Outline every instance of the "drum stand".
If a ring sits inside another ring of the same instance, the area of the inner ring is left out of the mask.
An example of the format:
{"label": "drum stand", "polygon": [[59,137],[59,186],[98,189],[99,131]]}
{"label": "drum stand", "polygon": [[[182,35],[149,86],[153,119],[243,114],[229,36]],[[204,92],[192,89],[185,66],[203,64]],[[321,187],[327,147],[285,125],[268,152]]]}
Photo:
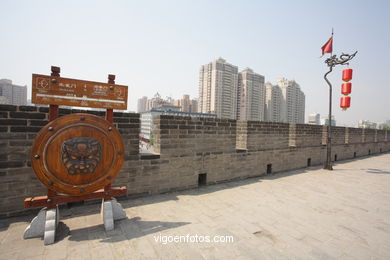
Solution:
{"label": "drum stand", "polygon": [[[107,184],[104,188],[89,194],[78,196],[59,194],[52,190],[48,189],[47,196],[42,196],[30,198],[26,198],[24,201],[24,207],[27,208],[43,207],[35,218],[31,222],[24,232],[24,239],[38,237],[43,237],[45,245],[53,244],[55,240],[56,229],[58,225],[60,216],[58,206],[60,204],[71,202],[100,198],[102,199],[101,214],[106,232],[114,229],[114,220],[117,220],[126,218],[126,213],[120,203],[119,204],[113,196],[122,196],[127,194],[127,189],[125,186],[121,187],[111,187],[111,184]],[[49,105],[49,122],[57,118],[59,110],[57,105]],[[106,109],[106,120],[111,123],[113,123],[113,109]],[[51,76],[55,76],[60,77],[59,73],[60,69],[57,67],[52,67],[52,71]],[[108,83],[115,84],[115,75],[109,75]]]}
{"label": "drum stand", "polygon": [[[40,210],[38,214],[31,222],[29,226],[25,229],[23,237],[25,239],[37,237],[43,237],[45,245],[53,244],[55,240],[56,229],[60,220],[58,205],[56,205],[55,208],[51,208],[45,207]],[[109,200],[102,199],[101,211],[101,215],[104,225],[106,231],[110,231],[114,229],[114,221],[127,218],[126,213],[120,203],[118,203],[114,197]]]}

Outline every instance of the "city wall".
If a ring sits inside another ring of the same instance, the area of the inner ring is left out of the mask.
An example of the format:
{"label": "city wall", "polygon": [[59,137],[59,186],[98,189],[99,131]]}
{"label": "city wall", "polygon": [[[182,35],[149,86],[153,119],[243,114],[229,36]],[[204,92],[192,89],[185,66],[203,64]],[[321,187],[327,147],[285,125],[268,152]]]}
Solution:
{"label": "city wall", "polygon": [[[242,121],[223,119],[198,118],[169,116],[159,116],[155,121],[154,137],[155,141],[155,151],[159,154],[149,155],[139,154],[139,135],[140,125],[139,114],[114,112],[114,123],[121,133],[125,146],[125,161],[120,173],[113,184],[127,186],[129,197],[141,196],[191,188],[203,185],[269,174],[323,164],[325,159],[327,127],[313,125]],[[27,197],[46,195],[46,188],[39,182],[31,168],[30,153],[31,146],[41,127],[48,123],[48,107],[43,107],[0,105],[0,218],[29,212],[23,208],[23,200]],[[333,127],[332,160],[341,160],[385,152],[389,151],[388,131],[383,130]],[[83,112],[104,116],[105,112],[99,111],[86,111],[75,109],[60,109],[60,115]]]}

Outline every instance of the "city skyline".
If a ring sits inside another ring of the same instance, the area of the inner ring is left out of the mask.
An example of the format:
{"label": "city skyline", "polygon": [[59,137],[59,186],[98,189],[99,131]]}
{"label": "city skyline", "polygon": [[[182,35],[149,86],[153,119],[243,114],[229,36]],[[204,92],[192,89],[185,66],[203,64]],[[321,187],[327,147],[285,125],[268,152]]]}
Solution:
{"label": "city skyline", "polygon": [[147,112],[154,109],[161,110],[161,109],[166,110],[166,109],[176,111],[191,113],[197,113],[198,106],[197,103],[197,99],[191,99],[189,95],[185,94],[181,98],[177,99],[171,98],[173,97],[168,97],[165,99],[157,92],[153,97],[149,98],[147,96],[143,96],[140,98],[138,98],[137,105],[137,113]]}
{"label": "city skyline", "polygon": [[[52,5],[50,1],[1,1],[0,7],[7,12],[2,13],[0,52],[3,61],[0,65],[0,78],[11,79],[16,85],[28,85],[28,99],[31,94],[31,73],[49,74],[51,65],[61,66],[61,76],[105,82],[109,73],[117,75],[117,84],[129,85],[129,110],[137,111],[137,98],[159,92],[163,96],[178,98],[184,93],[198,98],[199,66],[222,56],[241,70],[247,66],[265,76],[265,82],[273,82],[282,77],[298,81],[306,97],[305,122],[311,113],[327,114],[328,89],[322,75],[327,71],[325,57],[320,58],[322,45],[329,39],[332,27],[334,28],[334,53],[360,51],[349,67],[354,69],[351,108],[344,113],[339,106],[342,67],[335,70],[329,77],[334,86],[333,103],[333,113],[337,119],[338,124],[354,126],[362,119],[377,122],[384,122],[390,118],[390,112],[386,108],[390,93],[386,71],[390,66],[390,55],[386,48],[390,43],[390,30],[386,25],[390,3],[386,1],[367,2],[363,1],[329,1],[325,6],[311,1],[294,2],[280,1],[271,3],[250,1],[232,2],[228,1],[198,2],[171,1],[157,2],[122,2],[108,3],[101,1],[69,1]],[[93,6],[93,13],[84,11]]]}

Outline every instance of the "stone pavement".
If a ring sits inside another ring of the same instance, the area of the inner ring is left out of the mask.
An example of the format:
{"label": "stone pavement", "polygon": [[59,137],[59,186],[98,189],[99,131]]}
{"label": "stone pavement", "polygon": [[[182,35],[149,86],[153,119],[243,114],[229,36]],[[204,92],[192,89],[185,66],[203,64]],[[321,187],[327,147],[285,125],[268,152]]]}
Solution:
{"label": "stone pavement", "polygon": [[[341,162],[335,165],[333,173],[316,167],[233,182],[166,194],[121,201],[129,218],[116,222],[116,229],[111,232],[105,232],[99,214],[99,204],[87,205],[60,209],[62,216],[58,234],[58,243],[45,247],[41,239],[22,240],[23,231],[33,216],[4,219],[0,221],[0,259],[173,259],[390,259],[390,153]],[[230,243],[219,243],[212,239],[232,239]],[[209,236],[211,243],[190,241],[208,239],[204,236]],[[175,236],[181,243],[170,242]]]}

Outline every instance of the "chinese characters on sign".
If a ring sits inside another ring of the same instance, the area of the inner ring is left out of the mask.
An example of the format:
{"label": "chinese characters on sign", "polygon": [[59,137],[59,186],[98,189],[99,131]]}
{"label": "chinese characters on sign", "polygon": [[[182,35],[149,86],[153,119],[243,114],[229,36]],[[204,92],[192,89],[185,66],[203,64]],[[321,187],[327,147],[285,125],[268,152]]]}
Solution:
{"label": "chinese characters on sign", "polygon": [[127,86],[96,82],[50,76],[35,74],[32,75],[32,103],[41,104],[52,104],[70,106],[92,107],[97,108],[114,109],[127,110]]}

